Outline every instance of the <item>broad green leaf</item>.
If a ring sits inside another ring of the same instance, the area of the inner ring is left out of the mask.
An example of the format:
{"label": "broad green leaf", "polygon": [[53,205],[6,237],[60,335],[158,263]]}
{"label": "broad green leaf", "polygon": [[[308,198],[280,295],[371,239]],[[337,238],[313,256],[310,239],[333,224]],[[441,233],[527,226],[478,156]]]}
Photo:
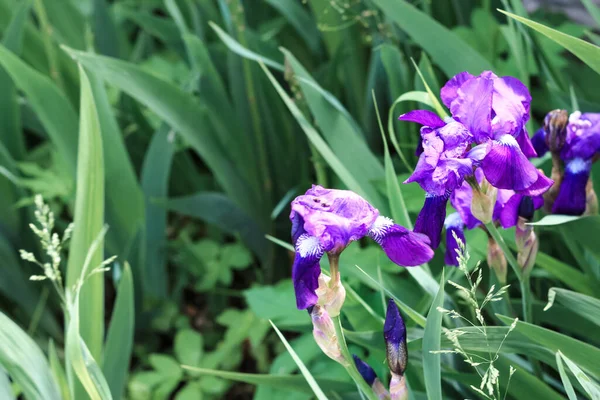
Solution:
{"label": "broad green leaf", "polygon": [[306,326],[310,325],[310,320],[305,312],[301,311],[295,309],[295,297],[293,287],[291,280],[287,279],[279,282],[273,286],[254,286],[244,291],[244,296],[249,307],[258,317],[271,320],[281,327],[287,327]]}
{"label": "broad green leaf", "polygon": [[135,315],[134,302],[134,287],[132,273],[129,264],[125,262],[122,274],[118,285],[117,296],[114,305],[105,345],[104,358],[102,369],[111,391],[113,398],[117,399],[122,398],[123,393],[128,377],[134,337],[134,319]]}
{"label": "broad green leaf", "polygon": [[[553,359],[555,353],[559,350],[566,356],[582,368],[596,377],[600,377],[600,365],[596,362],[600,357],[600,349],[593,346],[557,332],[524,322],[519,321],[516,326],[515,331],[525,336],[533,342],[538,344],[543,347],[545,352],[550,352]],[[502,321],[508,324],[512,323],[513,319],[501,315],[497,315]]]}
{"label": "broad green leaf", "polygon": [[144,71],[136,65],[126,62],[92,54],[66,49],[68,53],[85,67],[112,85],[121,89],[147,106],[183,137],[201,157],[214,174],[217,180],[231,197],[237,201],[247,211],[253,212],[260,209],[255,199],[255,193],[242,178],[227,153],[220,145],[210,130],[206,129],[206,108],[197,101],[194,97],[180,89]]}
{"label": "broad green leaf", "polygon": [[357,124],[342,106],[336,107],[322,95],[324,89],[314,89],[319,87],[318,83],[310,76],[306,70],[289,51],[282,49],[287,62],[296,76],[300,78],[298,83],[309,107],[323,136],[340,161],[349,172],[360,184],[367,194],[367,199],[378,208],[386,208],[383,200],[371,183],[375,180],[384,178],[384,169],[380,162],[371,152]]}
{"label": "broad green leaf", "polygon": [[404,0],[374,0],[373,2],[393,21],[403,30],[421,47],[427,52],[447,76],[451,77],[466,70],[476,75],[484,70],[491,70],[492,68],[488,61],[454,33],[432,18]]}
{"label": "broad green leaf", "polygon": [[318,53],[321,49],[321,41],[320,32],[314,20],[308,11],[299,3],[293,0],[266,0],[267,3],[279,11],[284,16],[297,32],[304,40],[313,53]]}
{"label": "broad green leaf", "polygon": [[[305,393],[313,394],[313,391],[304,377],[299,375],[278,375],[256,374],[226,371],[190,367],[183,365],[184,369],[196,372],[201,375],[212,376],[235,381],[248,383],[254,385],[265,385],[278,388],[288,389]],[[328,379],[316,379],[317,384],[326,392],[346,393],[356,391],[356,387],[352,384],[348,382],[339,381]]]}
{"label": "broad green leaf", "polygon": [[16,398],[13,392],[13,390],[11,386],[11,383],[5,371],[1,368],[0,369],[0,398],[8,400],[16,400]]}
{"label": "broad green leaf", "polygon": [[36,71],[3,46],[0,46],[0,64],[12,79],[16,87],[23,91],[32,107],[59,153],[61,158],[74,177],[77,160],[77,115],[70,102],[65,96],[48,77]]}
{"label": "broad green leaf", "polygon": [[48,357],[51,369],[54,377],[59,387],[63,400],[71,400],[71,394],[69,386],[65,372],[61,361],[59,358],[57,350],[54,341],[50,340],[48,348]]}
{"label": "broad green leaf", "polygon": [[[66,287],[73,288],[81,278],[86,259],[91,245],[101,232],[104,224],[104,165],[102,136],[91,85],[84,70],[80,67],[81,85],[81,94],[78,163],[77,168],[77,179],[74,218],[74,228],[71,242],[66,274]],[[100,274],[94,274],[86,282],[80,293],[78,314],[81,319],[81,332],[77,326],[76,338],[72,338],[74,348],[79,346],[79,334],[95,360],[101,360],[104,336],[104,277]],[[91,269],[99,267],[103,260],[103,245],[99,245],[99,250],[91,255],[90,261]]]}
{"label": "broad green leaf", "polygon": [[564,387],[569,400],[576,400],[578,399],[568,375],[564,368],[560,351],[556,352],[556,361],[559,373]]}
{"label": "broad green leaf", "polygon": [[498,10],[509,17],[514,19],[524,24],[547,37],[562,46],[580,59],[596,72],[600,73],[600,47],[594,45],[578,38],[571,36],[528,19],[502,10]]}
{"label": "broad green leaf", "polygon": [[203,192],[194,195],[178,198],[170,199],[166,205],[168,209],[174,211],[201,219],[208,223],[213,224],[224,231],[233,234],[239,235],[247,246],[264,261],[267,257],[268,243],[264,236],[264,232],[252,218],[235,204],[228,197],[218,193]]}
{"label": "broad green leaf", "polygon": [[152,367],[161,375],[165,378],[171,378],[174,380],[178,380],[182,378],[183,372],[179,363],[172,357],[168,355],[156,353],[149,356],[149,361]]}
{"label": "broad green leaf", "polygon": [[560,351],[557,352],[557,357],[560,356],[565,362],[573,374],[591,399],[600,399],[600,387],[597,383],[592,380],[572,361],[568,358]]}
{"label": "broad green leaf", "polygon": [[[0,92],[4,94],[0,98],[0,119],[3,127],[0,131],[0,139],[14,159],[21,160],[25,152],[25,145],[21,126],[19,105],[17,99],[17,94],[15,86],[10,77],[3,69],[0,69]],[[3,33],[2,43],[8,50],[12,51],[18,56],[21,52],[24,30],[31,4],[31,0],[27,0],[19,3],[14,10],[9,25]]]}
{"label": "broad green leaf", "polygon": [[107,0],[93,0],[92,23],[92,28],[94,36],[95,49],[101,54],[112,57],[119,57],[119,41],[117,27],[109,9],[109,5]]}
{"label": "broad green leaf", "polygon": [[556,302],[557,302],[568,308],[572,312],[577,314],[590,321],[600,327],[600,300],[589,296],[568,290],[559,288],[551,288],[548,293],[548,303],[544,309],[544,311],[548,310]]}
{"label": "broad green leaf", "polygon": [[0,312],[0,365],[19,386],[28,400],[60,400],[61,396],[47,361],[40,348],[24,331],[2,312]]}
{"label": "broad green leaf", "polygon": [[145,246],[144,287],[147,294],[157,297],[165,297],[167,293],[166,251],[167,247],[166,233],[167,223],[167,211],[164,206],[156,203],[156,199],[164,199],[168,197],[168,183],[175,149],[174,134],[167,125],[162,125],[154,134],[145,156],[141,174],[141,181],[145,199]]}
{"label": "broad green leaf", "polygon": [[203,355],[203,339],[201,334],[191,329],[184,329],[177,332],[174,343],[174,350],[178,361],[182,364],[193,366],[199,366]]}
{"label": "broad green leaf", "polygon": [[439,290],[429,310],[423,338],[423,363],[425,383],[427,394],[429,399],[442,400],[440,354],[433,354],[433,352],[440,350],[442,327],[442,313],[436,309],[442,306],[444,301],[444,286],[445,282],[444,273],[442,269]]}
{"label": "broad green leaf", "polygon": [[265,73],[287,106],[290,111],[302,128],[311,143],[312,143],[332,169],[349,189],[362,196],[368,198],[368,194],[352,174],[344,165],[318,133],[312,125],[308,122],[303,114],[266,67],[261,64]]}
{"label": "broad green leaf", "polygon": [[[550,229],[558,229],[571,240],[575,243],[584,247],[596,255],[600,257],[600,248],[597,244],[597,238],[600,233],[600,216],[585,216],[581,217],[561,215],[551,215],[543,218],[539,222],[531,224],[538,226],[546,226]],[[575,257],[580,254],[574,254]]]}

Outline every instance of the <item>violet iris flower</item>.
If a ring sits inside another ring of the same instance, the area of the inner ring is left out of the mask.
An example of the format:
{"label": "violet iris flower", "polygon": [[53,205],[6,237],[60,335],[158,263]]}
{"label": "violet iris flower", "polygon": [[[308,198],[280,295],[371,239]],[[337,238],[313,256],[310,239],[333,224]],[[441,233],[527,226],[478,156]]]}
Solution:
{"label": "violet iris flower", "polygon": [[383,216],[363,198],[352,191],[329,189],[314,184],[305,194],[297,197],[291,203],[292,238],[295,246],[295,257],[292,270],[292,275],[296,296],[298,309],[305,309],[318,303],[316,291],[321,270],[319,262],[324,253],[338,254],[350,243],[368,235],[380,245],[391,260],[400,266],[417,266],[429,261],[433,255],[429,238],[425,235],[411,231],[394,223],[391,219]]}
{"label": "violet iris flower", "polygon": [[461,187],[466,177],[473,175],[474,169],[480,168],[488,181],[497,189],[509,189],[522,194],[533,196],[541,194],[550,188],[553,182],[538,171],[528,159],[536,154],[525,127],[529,117],[531,97],[527,89],[518,79],[511,77],[499,77],[488,70],[476,77],[464,71],[452,78],[441,90],[441,98],[453,116],[445,121],[432,112],[424,110],[415,110],[400,116],[400,120],[422,123],[421,134],[423,149],[414,172],[404,183],[417,182],[426,193],[425,203],[416,221],[415,231],[428,234],[434,248],[439,245],[442,227],[446,214],[446,204],[452,192]]}
{"label": "violet iris flower", "polygon": [[[593,161],[598,157],[600,150],[600,113],[583,113],[576,111],[569,116],[565,141],[560,152],[560,157],[564,164],[564,176],[561,183],[558,195],[552,207],[552,213],[558,214],[577,215],[583,214],[586,208],[586,186],[588,182]],[[549,150],[546,131],[542,128],[535,135],[533,141],[539,156],[541,156]]]}

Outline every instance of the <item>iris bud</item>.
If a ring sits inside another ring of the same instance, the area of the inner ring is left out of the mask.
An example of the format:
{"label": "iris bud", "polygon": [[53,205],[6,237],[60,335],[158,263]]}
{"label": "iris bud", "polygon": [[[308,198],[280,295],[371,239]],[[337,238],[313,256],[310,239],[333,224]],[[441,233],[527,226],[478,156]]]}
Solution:
{"label": "iris bud", "polygon": [[346,295],[346,291],[345,289],[339,280],[339,273],[337,281],[323,274],[321,274],[318,279],[319,285],[316,291],[318,298],[318,305],[321,306],[326,310],[330,317],[334,317],[338,316],[345,300]]}
{"label": "iris bud", "polygon": [[392,373],[392,377],[390,381],[390,392],[391,400],[404,400],[408,399],[408,391],[405,378],[403,375],[399,375]]}
{"label": "iris bud", "polygon": [[333,321],[325,309],[319,305],[315,305],[309,309],[309,311],[313,325],[313,335],[316,342],[323,352],[325,354],[332,359],[345,366],[349,365],[342,354],[341,349],[335,330]]}
{"label": "iris bud", "polygon": [[546,142],[549,149],[552,153],[560,153],[565,143],[567,132],[567,127],[569,120],[569,116],[566,110],[557,109],[550,112],[546,115],[544,122],[544,129],[546,133]]}
{"label": "iris bud", "polygon": [[521,200],[518,210],[518,215],[523,218],[527,221],[531,221],[533,218],[535,210],[533,199],[529,196],[524,196]]}
{"label": "iris bud", "polygon": [[507,267],[507,261],[504,254],[502,250],[496,241],[492,237],[488,237],[488,247],[487,260],[488,264],[494,271],[501,285],[506,285]]}
{"label": "iris bud", "polygon": [[486,224],[492,221],[493,217],[493,213],[497,196],[497,188],[493,187],[484,177],[480,185],[473,179],[474,183],[469,182],[472,186],[473,190],[473,194],[471,206],[471,212],[475,218],[479,219],[482,223]]}
{"label": "iris bud", "polygon": [[394,374],[403,375],[407,365],[408,357],[406,341],[406,328],[396,304],[393,299],[389,300],[384,327],[384,338],[386,345],[386,352],[389,369]]}

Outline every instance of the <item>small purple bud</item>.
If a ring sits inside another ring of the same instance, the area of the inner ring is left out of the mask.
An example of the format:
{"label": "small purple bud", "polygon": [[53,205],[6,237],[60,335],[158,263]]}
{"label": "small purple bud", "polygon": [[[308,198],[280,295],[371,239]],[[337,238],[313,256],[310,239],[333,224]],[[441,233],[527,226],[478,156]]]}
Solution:
{"label": "small purple bud", "polygon": [[535,210],[535,208],[533,200],[530,196],[523,196],[519,205],[518,213],[519,217],[523,218],[527,221],[531,221],[533,218]]}
{"label": "small purple bud", "polygon": [[372,385],[377,377],[375,371],[367,363],[362,360],[356,355],[352,355],[355,365],[357,369],[363,378],[367,383],[370,387]]}
{"label": "small purple bud", "polygon": [[539,241],[532,225],[527,225],[527,221],[524,217],[519,217],[515,231],[515,240],[517,247],[517,261],[522,270],[523,274],[527,276],[531,271],[535,263],[539,245]]}
{"label": "small purple bud", "polygon": [[506,284],[507,270],[507,261],[503,252],[501,248],[493,238],[489,237],[488,240],[488,247],[487,260],[489,267],[493,269],[499,281],[502,285]]}
{"label": "small purple bud", "polygon": [[399,375],[403,375],[407,365],[407,361],[408,357],[406,341],[406,328],[397,306],[393,299],[389,300],[384,327],[384,338],[386,345],[386,352],[389,369],[393,373]]}
{"label": "small purple bud", "polygon": [[552,153],[560,153],[565,143],[567,132],[567,127],[569,120],[569,116],[566,110],[557,109],[549,112],[546,116],[544,122],[544,129],[546,133],[545,138],[547,146]]}

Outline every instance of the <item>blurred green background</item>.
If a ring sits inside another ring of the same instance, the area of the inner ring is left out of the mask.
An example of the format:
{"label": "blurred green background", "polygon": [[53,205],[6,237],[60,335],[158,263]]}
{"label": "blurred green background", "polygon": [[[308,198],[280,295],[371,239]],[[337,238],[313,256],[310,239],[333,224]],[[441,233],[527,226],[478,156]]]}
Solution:
{"label": "blurred green background", "polygon": [[[431,104],[424,81],[436,96],[446,80],[462,70],[477,74],[486,69],[521,79],[533,93],[531,135],[550,109],[600,111],[599,50],[572,40],[597,43],[600,13],[591,0],[532,4],[517,1],[431,0],[0,0],[0,317],[0,388],[31,398],[70,398],[69,381],[84,368],[63,349],[70,341],[59,298],[49,283],[28,280],[40,267],[20,260],[19,248],[45,259],[38,239],[28,227],[34,220],[33,195],[41,193],[56,217],[56,230],[61,233],[73,219],[76,230],[61,263],[67,286],[76,282],[91,245],[105,223],[109,228],[94,261],[117,255],[108,273],[95,275],[82,289],[79,307],[80,333],[97,365],[91,376],[104,376],[113,399],[307,399],[314,396],[267,320],[281,328],[297,353],[331,398],[360,398],[343,369],[322,354],[312,339],[309,316],[295,308],[290,275],[289,202],[313,183],[355,190],[396,221],[409,226],[423,204],[424,194],[416,184],[399,185],[416,165],[417,125],[396,122],[399,114]],[[588,318],[564,303],[543,313],[549,287],[560,287],[594,298],[600,294],[600,258],[596,247],[598,220],[586,220],[572,229],[541,228],[541,254],[533,276],[535,330],[515,331],[502,349],[499,364],[505,386],[509,363],[518,369],[508,389],[508,399],[563,398],[565,393],[554,354],[559,349],[595,379],[599,378],[598,308],[588,309]],[[348,247],[341,260],[343,280],[351,287],[344,309],[352,351],[367,357],[381,377],[386,375],[380,333],[386,295],[395,297],[424,317],[439,287],[444,252],[438,251],[429,266],[410,274],[390,263],[377,248],[363,243]],[[441,356],[441,384],[446,399],[478,396],[468,386],[480,380],[459,357]],[[409,318],[409,378],[415,398],[427,398],[423,372],[422,327]],[[467,236],[473,264],[486,258],[486,235],[475,230]],[[566,39],[556,33],[540,34],[496,10],[505,10],[572,36]],[[499,342],[507,330],[494,313],[507,311],[499,304],[486,316],[496,328],[490,340]],[[469,312],[459,293],[447,286],[447,305]],[[474,337],[469,343],[472,351],[486,351],[482,338]],[[518,354],[532,356],[544,365],[537,371]],[[509,290],[519,311],[518,283]],[[580,396],[588,393],[571,377]],[[180,368],[181,364],[202,368],[201,372]],[[448,328],[461,327],[454,321],[444,321]],[[76,399],[88,396],[75,387]],[[548,172],[547,161],[535,161]]]}

